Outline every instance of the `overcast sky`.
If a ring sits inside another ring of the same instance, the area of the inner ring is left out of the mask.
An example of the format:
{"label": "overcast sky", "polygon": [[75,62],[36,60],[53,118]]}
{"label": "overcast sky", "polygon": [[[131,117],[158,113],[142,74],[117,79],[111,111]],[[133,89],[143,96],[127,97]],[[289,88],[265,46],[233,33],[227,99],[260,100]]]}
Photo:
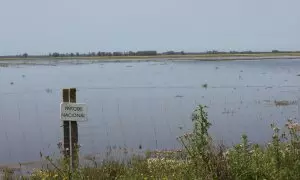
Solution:
{"label": "overcast sky", "polygon": [[54,51],[63,52],[78,52],[101,51],[156,50],[160,51],[173,50],[195,51],[218,50],[270,50],[274,49],[287,50],[300,50],[300,0],[0,0],[0,55],[16,54],[26,52],[30,54],[47,54]]}

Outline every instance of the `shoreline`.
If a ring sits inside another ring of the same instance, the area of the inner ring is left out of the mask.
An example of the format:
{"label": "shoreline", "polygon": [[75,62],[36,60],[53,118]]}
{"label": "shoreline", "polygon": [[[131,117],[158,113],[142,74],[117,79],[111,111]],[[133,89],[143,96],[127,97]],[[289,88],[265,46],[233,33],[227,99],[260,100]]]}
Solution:
{"label": "shoreline", "polygon": [[0,58],[0,67],[6,67],[9,65],[51,65],[55,66],[57,64],[84,64],[93,63],[124,62],[163,62],[174,61],[178,62],[195,61],[247,61],[265,60],[288,59],[300,59],[300,55],[293,55],[271,56],[258,56],[257,54],[250,56],[209,56],[211,57],[205,56],[167,56],[169,57],[164,56],[142,57],[72,57],[74,58],[68,57],[56,58],[48,57],[44,57],[12,58]]}

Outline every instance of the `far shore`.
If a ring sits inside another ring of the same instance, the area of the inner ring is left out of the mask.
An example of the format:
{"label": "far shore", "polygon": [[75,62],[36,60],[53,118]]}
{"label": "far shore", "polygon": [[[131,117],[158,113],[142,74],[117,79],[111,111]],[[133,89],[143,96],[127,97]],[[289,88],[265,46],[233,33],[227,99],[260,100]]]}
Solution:
{"label": "far shore", "polygon": [[6,57],[0,56],[0,65],[19,64],[43,64],[51,62],[58,63],[80,63],[85,64],[83,63],[98,62],[129,62],[152,61],[219,61],[242,60],[265,60],[270,59],[268,60],[277,59],[300,59],[300,53],[253,53],[251,54],[213,54],[181,55],[167,55],[145,56],[90,56],[68,57],[58,57],[40,56],[18,57]]}

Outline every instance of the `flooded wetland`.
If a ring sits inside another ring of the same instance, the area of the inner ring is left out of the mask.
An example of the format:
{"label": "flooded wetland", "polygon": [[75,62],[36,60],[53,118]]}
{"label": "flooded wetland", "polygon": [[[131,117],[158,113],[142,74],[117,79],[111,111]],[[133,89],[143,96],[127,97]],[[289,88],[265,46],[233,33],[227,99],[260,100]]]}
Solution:
{"label": "flooded wetland", "polygon": [[0,66],[0,133],[0,163],[13,163],[39,160],[40,152],[51,155],[59,152],[56,144],[62,140],[62,131],[59,106],[62,98],[61,89],[73,87],[77,89],[77,102],[88,104],[88,121],[79,123],[79,142],[81,146],[81,154],[88,155],[104,152],[111,148],[125,148],[136,150],[172,149],[180,147],[175,138],[192,129],[191,115],[195,107],[199,104],[208,106],[208,117],[212,124],[211,133],[215,139],[229,145],[239,142],[242,134],[246,133],[251,141],[263,143],[270,139],[272,135],[271,122],[283,127],[287,119],[299,119],[298,100],[300,93],[300,60],[294,59],[269,60],[237,61],[168,61],[120,62],[99,62],[79,60],[68,62],[58,62],[46,61],[42,63],[34,64],[19,63],[13,64],[2,62]]}

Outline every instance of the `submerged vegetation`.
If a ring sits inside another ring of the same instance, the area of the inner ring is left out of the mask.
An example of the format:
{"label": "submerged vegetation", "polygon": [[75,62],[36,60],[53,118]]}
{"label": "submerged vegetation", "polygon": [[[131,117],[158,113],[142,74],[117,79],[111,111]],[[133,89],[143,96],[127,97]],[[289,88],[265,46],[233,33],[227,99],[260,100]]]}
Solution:
{"label": "submerged vegetation", "polygon": [[274,103],[276,106],[283,106],[296,105],[298,102],[295,100],[291,101],[285,100],[275,100]]}
{"label": "submerged vegetation", "polygon": [[[100,163],[94,163],[94,167],[81,167],[75,170],[71,171],[66,160],[62,160],[61,165],[51,169],[40,169],[36,170],[28,177],[23,178],[36,180],[41,179],[60,179],[88,179],[92,180],[101,179],[198,179],[203,179],[207,180],[212,179],[233,180],[232,179],[246,180],[257,179],[271,179],[275,180],[286,179],[300,179],[300,124],[293,122],[290,119],[283,130],[272,124],[273,133],[272,138],[268,144],[261,145],[250,143],[246,135],[242,135],[241,142],[232,147],[228,148],[221,144],[216,144],[213,140],[209,133],[209,129],[212,125],[209,121],[205,106],[199,105],[192,114],[193,130],[184,134],[176,139],[182,145],[182,149],[163,151],[154,151],[146,153],[145,156],[133,156],[130,161],[112,161],[107,160]],[[47,160],[51,161],[48,156]]]}

